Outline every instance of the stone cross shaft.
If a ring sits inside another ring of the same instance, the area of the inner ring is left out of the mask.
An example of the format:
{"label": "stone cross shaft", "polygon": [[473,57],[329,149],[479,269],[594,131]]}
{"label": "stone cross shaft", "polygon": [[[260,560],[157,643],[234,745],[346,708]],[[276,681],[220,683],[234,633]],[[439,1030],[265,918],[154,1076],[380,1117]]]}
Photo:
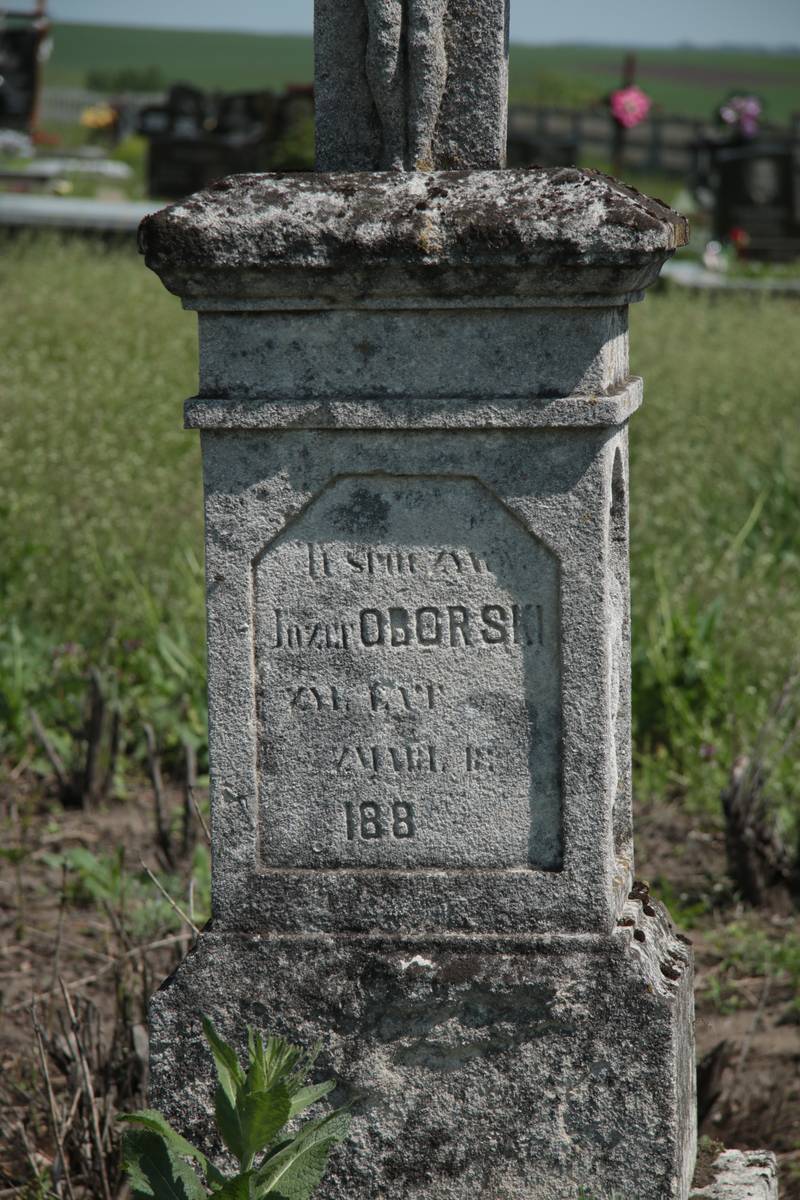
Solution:
{"label": "stone cross shaft", "polygon": [[318,1195],[325,1200],[573,1200],[581,1189],[601,1200],[688,1200],[695,1145],[691,954],[645,886],[632,883],[628,561],[628,426],[643,389],[628,367],[628,312],[687,233],[678,214],[597,173],[575,170],[372,171],[373,166],[500,166],[505,122],[505,0],[317,0],[318,154],[336,173],[233,177],[144,221],[140,242],[148,264],[200,319],[200,390],[185,406],[187,428],[201,430],[205,488],[214,925],[152,1002],[152,1103],[209,1150],[210,1068],[199,1030],[203,1013],[239,1043],[250,1023],[323,1048],[322,1069],[339,1077],[341,1098],[359,1097],[352,1139],[335,1157]]}
{"label": "stone cross shaft", "polygon": [[317,163],[318,170],[410,170],[500,168],[505,162],[507,118],[509,0],[315,0],[315,80]]}

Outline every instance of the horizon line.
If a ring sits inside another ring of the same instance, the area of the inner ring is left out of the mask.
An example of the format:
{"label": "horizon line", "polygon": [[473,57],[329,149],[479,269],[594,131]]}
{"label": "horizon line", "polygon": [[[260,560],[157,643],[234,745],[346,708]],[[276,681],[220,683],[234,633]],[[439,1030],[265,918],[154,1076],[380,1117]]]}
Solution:
{"label": "horizon line", "polygon": [[[756,55],[760,53],[784,55],[788,57],[800,56],[800,43],[787,46],[768,44],[753,46],[752,42],[743,43],[719,41],[711,42],[697,42],[683,38],[671,43],[641,42],[631,43],[618,40],[603,41],[562,39],[538,41],[513,39],[511,45],[533,47],[621,48],[632,51],[641,50],[683,50],[687,51],[708,50]],[[138,22],[130,20],[81,20],[52,16],[50,20],[51,27],[58,25],[89,26],[97,28],[151,30],[174,33],[216,33],[248,36],[313,38],[313,32],[306,29],[273,31],[248,27],[231,28],[226,26],[208,25],[203,26],[154,24],[150,22]]]}

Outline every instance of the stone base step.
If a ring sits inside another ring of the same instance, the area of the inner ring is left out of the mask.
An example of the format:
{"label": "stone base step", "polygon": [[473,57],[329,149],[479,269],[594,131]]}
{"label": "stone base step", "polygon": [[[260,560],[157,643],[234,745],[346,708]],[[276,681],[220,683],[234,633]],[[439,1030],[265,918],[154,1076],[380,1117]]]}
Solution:
{"label": "stone base step", "polygon": [[714,1166],[715,1176],[714,1182],[708,1187],[691,1192],[690,1200],[774,1200],[778,1200],[778,1170],[775,1155],[770,1152],[746,1152],[731,1150],[720,1155]]}

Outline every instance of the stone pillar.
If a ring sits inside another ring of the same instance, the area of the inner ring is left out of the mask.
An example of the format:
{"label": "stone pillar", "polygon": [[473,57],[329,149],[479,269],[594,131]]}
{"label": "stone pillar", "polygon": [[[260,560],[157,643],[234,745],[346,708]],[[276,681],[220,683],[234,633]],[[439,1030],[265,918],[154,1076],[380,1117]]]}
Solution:
{"label": "stone pillar", "polygon": [[248,1023],[324,1047],[323,1064],[359,1102],[352,1140],[338,1151],[319,1194],[329,1200],[455,1198],[574,1200],[581,1187],[596,1200],[687,1200],[696,1149],[691,951],[632,873],[628,570],[628,421],[641,402],[641,381],[628,373],[628,312],[687,233],[682,217],[600,174],[568,169],[466,173],[247,176],[228,180],[143,222],[142,251],[167,286],[200,314],[200,393],[186,405],[187,427],[202,430],[205,475],[214,924],[152,1002],[152,1100],[195,1140],[208,1137],[209,1066],[198,1023],[203,1012],[239,1042]]}

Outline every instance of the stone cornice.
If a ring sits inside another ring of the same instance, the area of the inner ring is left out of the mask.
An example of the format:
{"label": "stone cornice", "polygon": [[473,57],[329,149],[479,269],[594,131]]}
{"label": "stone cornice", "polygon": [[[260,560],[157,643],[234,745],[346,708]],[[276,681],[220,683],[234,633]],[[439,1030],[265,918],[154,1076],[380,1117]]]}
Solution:
{"label": "stone cornice", "polygon": [[140,229],[140,250],[167,287],[191,306],[266,303],[331,307],[405,302],[423,307],[426,302],[480,303],[482,297],[534,304],[626,303],[654,281],[664,261],[689,240],[687,220],[661,203],[600,173],[572,168],[420,173],[276,174],[234,176],[145,219]]}

